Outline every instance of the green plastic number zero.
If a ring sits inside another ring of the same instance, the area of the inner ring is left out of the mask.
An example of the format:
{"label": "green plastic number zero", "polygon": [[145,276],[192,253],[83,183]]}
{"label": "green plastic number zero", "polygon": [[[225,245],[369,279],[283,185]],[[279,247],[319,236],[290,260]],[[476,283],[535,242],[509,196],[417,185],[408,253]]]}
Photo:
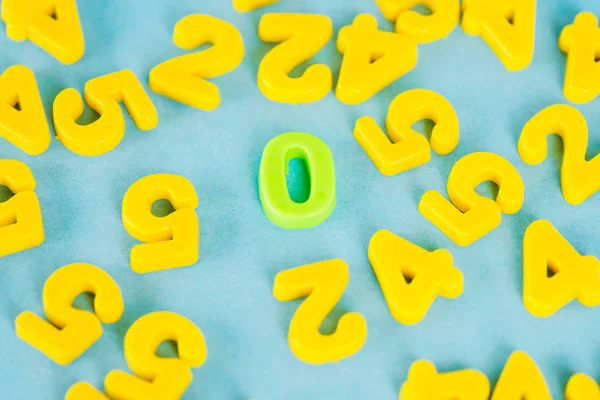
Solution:
{"label": "green plastic number zero", "polygon": [[[311,134],[298,132],[292,132],[279,135],[270,141],[264,149],[261,161],[259,175],[259,190],[262,207],[269,220],[279,227],[286,229],[302,229],[311,228],[320,224],[326,220],[334,210],[336,203],[335,173],[333,157],[328,146],[319,138]],[[294,202],[290,197],[287,185],[287,173],[290,160],[299,158],[305,163],[310,179],[311,189],[309,198],[306,202],[300,203]]]}

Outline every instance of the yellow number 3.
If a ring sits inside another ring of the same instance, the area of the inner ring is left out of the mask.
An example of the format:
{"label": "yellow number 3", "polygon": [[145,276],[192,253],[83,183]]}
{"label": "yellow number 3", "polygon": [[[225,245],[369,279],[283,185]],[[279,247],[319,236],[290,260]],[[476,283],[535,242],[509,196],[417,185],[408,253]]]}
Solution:
{"label": "yellow number 3", "polygon": [[[513,214],[520,210],[524,201],[524,184],[517,170],[505,159],[493,153],[480,152],[470,154],[459,160],[451,170],[447,186],[449,197],[456,207],[451,204],[438,191],[428,191],[422,197],[418,207],[420,212],[459,246],[467,246],[489,233],[501,223],[502,213]],[[477,194],[474,189],[481,183],[490,180],[496,183],[499,187],[498,195],[495,201]]]}
{"label": "yellow number 3", "polygon": [[63,63],[70,64],[77,62],[84,54],[85,50],[83,34],[75,0],[2,0],[2,19],[7,23],[7,36],[13,40],[20,41],[29,39]]}
{"label": "yellow number 3", "polygon": [[341,297],[349,280],[349,273],[347,264],[341,260],[330,260],[303,266],[279,273],[276,277],[273,290],[274,296],[281,301],[290,301],[302,297],[309,296],[300,306],[292,319],[289,330],[288,339],[291,350],[302,361],[315,364],[335,362],[354,354],[361,349],[367,337],[367,326],[366,321],[362,315],[354,312],[344,315],[340,320],[336,332],[328,336],[322,335],[319,331],[320,326],[327,315],[334,307]]}
{"label": "yellow number 3", "polygon": [[0,204],[0,257],[38,246],[43,243],[45,237],[44,233],[42,216],[39,202],[34,190],[36,186],[36,182],[28,166],[18,160],[0,160],[0,185],[6,185],[15,195],[5,202]]}
{"label": "yellow number 3", "polygon": [[[16,332],[20,338],[43,353],[57,363],[62,365],[69,364],[81,355],[101,337],[103,331],[101,323],[111,324],[119,320],[124,310],[124,304],[119,287],[107,273],[98,267],[88,264],[72,264],[63,267],[54,272],[45,283],[43,291],[43,302],[44,310],[48,318],[54,326],[30,311],[23,312],[16,318]],[[94,313],[74,308],[72,304],[76,297],[85,292],[95,293],[94,308]]]}
{"label": "yellow number 3", "polygon": [[[149,243],[137,245],[131,250],[131,268],[138,273],[142,273],[192,265],[199,259],[199,224],[195,209],[198,205],[198,197],[192,184],[186,179],[180,176],[171,174],[155,174],[143,178],[134,183],[125,194],[122,207],[123,224],[128,232],[137,239]],[[166,217],[157,217],[150,212],[154,202],[162,199],[168,199],[176,210]]]}

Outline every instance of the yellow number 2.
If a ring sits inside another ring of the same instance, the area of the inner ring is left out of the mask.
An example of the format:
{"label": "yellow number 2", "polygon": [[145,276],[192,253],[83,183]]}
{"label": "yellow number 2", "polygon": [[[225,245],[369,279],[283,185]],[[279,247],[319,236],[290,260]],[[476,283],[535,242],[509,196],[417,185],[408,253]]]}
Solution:
{"label": "yellow number 2", "polygon": [[[122,212],[123,224],[130,235],[139,240],[147,243],[134,246],[131,252],[130,263],[133,270],[139,273],[143,273],[191,265],[199,259],[200,229],[198,220],[195,210],[199,201],[193,185],[186,179],[180,176],[171,174],[156,174],[144,177],[133,184],[127,191],[123,199]],[[163,199],[169,200],[176,211],[164,217],[154,216],[151,211],[153,203]]]}
{"label": "yellow number 2", "polygon": [[13,40],[20,41],[28,39],[52,55],[64,64],[71,64],[76,62],[83,56],[85,51],[84,38],[77,9],[76,0],[2,0],[2,18],[7,25],[7,36]]}
{"label": "yellow number 2", "polygon": [[8,68],[0,77],[0,136],[30,155],[38,155],[46,151],[50,144],[51,137],[44,109],[38,88],[35,76],[29,68],[22,65],[15,65]]}
{"label": "yellow number 2", "polygon": [[342,296],[349,280],[349,273],[347,264],[343,260],[335,259],[307,265],[281,272],[276,276],[273,289],[274,296],[280,301],[289,301],[309,296],[299,307],[291,322],[288,335],[289,346],[296,357],[305,362],[315,364],[336,362],[355,354],[361,349],[367,338],[367,326],[366,321],[362,315],[356,312],[348,313],[340,318],[337,330],[333,334],[326,336],[319,332],[320,326]]}
{"label": "yellow number 2", "polygon": [[329,66],[322,64],[309,66],[300,78],[290,78],[288,75],[291,70],[302,62],[315,55],[331,38],[333,34],[333,27],[330,18],[324,15],[304,14],[284,14],[270,13],[263,16],[260,21],[259,28],[259,36],[263,41],[272,42],[283,42],[268,53],[261,61],[258,72],[258,85],[262,93],[268,98],[274,101],[296,104],[317,101],[326,96],[332,89],[332,73]]}
{"label": "yellow number 2", "polygon": [[[463,288],[463,274],[453,266],[452,255],[447,251],[442,249],[430,252],[386,230],[380,230],[371,239],[368,250],[368,256],[381,287],[392,316],[399,322],[405,324],[416,324],[422,320],[438,295],[448,298],[456,298],[462,294]],[[406,282],[406,278],[410,279],[410,283]]]}
{"label": "yellow number 2", "polygon": [[158,123],[158,118],[156,110],[150,98],[133,72],[129,70],[122,70],[90,80],[85,84],[85,99],[89,106],[101,116],[96,121],[87,125],[80,125],[76,122],[84,110],[84,105],[80,94],[73,88],[66,89],[59,93],[53,104],[54,123],[57,135],[62,144],[74,153],[86,156],[97,156],[111,151],[120,143],[124,136],[126,128],[125,120],[119,103],[124,102],[138,128],[142,130],[152,130]]}
{"label": "yellow number 2", "polygon": [[219,88],[213,83],[206,81],[205,78],[213,78],[227,73],[235,69],[241,62],[244,56],[244,48],[242,36],[235,26],[216,17],[200,14],[193,14],[182,18],[174,27],[173,42],[179,47],[185,49],[194,49],[206,43],[213,43],[212,47],[196,53],[180,56],[162,63],[151,70],[149,80],[150,88],[155,92],[174,100],[202,110],[210,111],[216,108],[221,102]]}
{"label": "yellow number 2", "polygon": [[[109,397],[121,400],[175,400],[181,398],[194,378],[191,369],[201,366],[207,358],[207,349],[202,332],[194,323],[182,316],[171,312],[162,311],[148,314],[135,321],[125,335],[124,348],[126,361],[129,367],[137,376],[118,370],[111,371],[105,378],[105,389]],[[156,351],[161,343],[169,340],[176,341],[178,353],[177,358],[166,358],[157,356]]]}
{"label": "yellow number 2", "polygon": [[[502,218],[502,213],[511,214],[517,213],[522,207],[524,200],[524,184],[519,173],[512,164],[502,157],[492,153],[480,152],[469,154],[458,161],[451,170],[447,185],[448,194],[454,206],[444,198],[439,192],[431,190],[423,195],[418,206],[419,211],[431,222],[459,246],[467,246],[480,239],[500,225]],[[484,181],[493,181],[500,187],[495,201],[478,194],[474,189]]]}
{"label": "yellow number 2", "polygon": [[27,165],[17,160],[0,160],[0,185],[6,185],[15,196],[0,204],[0,257],[35,247],[41,245],[45,238],[41,209],[37,196],[34,191],[36,182],[31,171]]}
{"label": "yellow number 2", "polygon": [[586,156],[588,141],[588,128],[585,117],[573,106],[557,104],[546,108],[534,116],[523,128],[518,144],[518,150],[521,157],[527,164],[534,165],[541,163],[547,157],[547,137],[552,134],[558,134],[563,140],[564,153],[561,171],[561,183],[563,196],[569,204],[577,205],[582,203],[600,189],[600,155],[596,155],[592,160],[586,162]]}
{"label": "yellow number 2", "polygon": [[507,69],[512,71],[521,70],[529,66],[532,60],[534,52],[536,5],[536,0],[503,0],[499,1],[479,0],[462,0],[463,15],[461,24],[463,29],[467,34],[480,36],[491,48]]}
{"label": "yellow number 2", "polygon": [[526,307],[531,314],[540,317],[550,316],[575,299],[587,306],[600,306],[600,262],[595,256],[581,256],[553,226],[547,220],[539,220],[532,223],[526,230],[523,242],[523,300]]}
{"label": "yellow number 2", "polygon": [[364,150],[381,173],[387,176],[398,174],[427,163],[431,157],[430,145],[426,138],[413,129],[412,125],[420,120],[427,119],[433,120],[435,124],[431,136],[431,146],[436,153],[444,155],[448,154],[455,149],[459,141],[459,122],[453,107],[444,97],[437,93],[426,89],[414,89],[399,94],[389,106],[386,123],[387,130],[392,141],[389,140],[373,118],[367,116],[359,119],[356,123],[354,131],[354,137]]}
{"label": "yellow number 2", "polygon": [[[119,287],[107,273],[98,267],[88,264],[71,264],[58,269],[49,277],[44,286],[43,293],[43,302],[44,310],[52,325],[30,311],[23,312],[16,318],[16,332],[20,338],[43,353],[58,364],[65,365],[70,363],[80,356],[100,338],[103,331],[101,323],[112,324],[119,320],[124,310],[124,304]],[[93,313],[72,307],[73,302],[78,295],[91,291],[95,296]]]}

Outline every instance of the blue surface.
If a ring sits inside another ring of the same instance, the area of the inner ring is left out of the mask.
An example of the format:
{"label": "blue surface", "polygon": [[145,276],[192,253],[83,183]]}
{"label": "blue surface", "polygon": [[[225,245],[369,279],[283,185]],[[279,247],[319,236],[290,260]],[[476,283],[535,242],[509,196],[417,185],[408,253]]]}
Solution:
{"label": "blue surface", "polygon": [[[257,39],[256,30],[260,16],[267,11],[326,13],[332,18],[336,32],[361,12],[373,13],[385,29],[391,29],[371,0],[290,0],[247,14],[236,14],[228,0],[78,0],[86,42],[86,56],[74,66],[63,66],[31,43],[15,43],[0,35],[0,69],[21,62],[36,72],[49,119],[54,96],[65,87],[82,88],[87,80],[120,69],[132,69],[145,84],[151,67],[182,52],[170,42],[173,26],[181,17],[194,13],[213,14],[237,25],[245,39],[246,57],[240,68],[215,80],[222,92],[222,105],[214,112],[202,112],[150,93],[161,118],[157,129],[141,133],[127,117],[128,129],[123,142],[108,155],[92,158],[76,156],[55,140],[45,154],[33,158],[0,140],[0,157],[26,161],[37,179],[47,238],[43,246],[0,259],[0,391],[2,399],[61,399],[71,384],[84,379],[101,388],[105,373],[114,368],[128,370],[123,357],[123,335],[134,320],[151,311],[170,310],[189,317],[203,330],[210,354],[205,365],[194,372],[194,381],[184,399],[395,399],[412,361],[423,358],[433,361],[442,371],[470,367],[484,371],[494,384],[509,354],[518,348],[527,351],[540,366],[555,397],[560,399],[570,373],[581,372],[600,378],[598,331],[600,327],[600,309],[587,309],[575,302],[548,319],[535,319],[522,306],[522,236],[527,225],[538,218],[548,218],[581,253],[600,256],[598,242],[600,197],[596,195],[579,207],[569,206],[562,198],[559,181],[562,143],[552,138],[549,160],[535,168],[522,163],[515,148],[521,128],[530,117],[548,105],[565,102],[562,92],[565,58],[556,45],[560,30],[584,9],[600,14],[600,3],[581,0],[544,0],[538,2],[535,58],[528,70],[509,74],[481,39],[467,36],[458,27],[448,39],[419,47],[419,66],[361,106],[343,106],[332,93],[318,103],[299,106],[276,104],[263,97],[255,84],[258,62],[272,46]],[[45,280],[56,268],[74,262],[90,262],[107,270],[121,286],[126,305],[125,314],[92,348],[70,366],[58,366],[14,335],[14,319],[23,309],[42,314],[41,293]],[[136,242],[122,227],[120,208],[125,190],[140,177],[159,172],[179,173],[193,182],[200,198],[201,259],[194,267],[139,276],[129,269],[129,251]],[[342,300],[324,326],[331,333],[343,311],[363,312],[369,325],[369,340],[358,354],[337,364],[313,366],[300,363],[289,350],[286,339],[288,324],[299,302],[280,303],[271,296],[272,284],[277,271],[330,258],[343,258],[349,265],[352,277]],[[506,157],[520,170],[526,185],[526,202],[520,214],[504,217],[502,226],[469,248],[458,248],[417,212],[417,201],[428,188],[443,191],[451,167],[456,160],[472,151],[491,151]],[[305,131],[319,136],[330,146],[336,163],[338,206],[329,220],[312,230],[284,231],[270,223],[261,210],[256,180],[262,149],[271,138],[286,131]],[[394,177],[382,177],[353,138],[352,129],[359,116],[370,115],[383,123],[389,102],[402,91],[419,86],[438,91],[452,103],[461,121],[461,142],[451,156],[433,156],[429,164]],[[422,324],[408,328],[392,320],[365,253],[371,235],[384,227],[428,249],[449,248],[465,278],[465,294],[455,301],[437,300]],[[588,156],[600,152],[598,100],[579,107],[591,127]],[[332,40],[313,60],[330,64],[337,73],[341,59]]]}

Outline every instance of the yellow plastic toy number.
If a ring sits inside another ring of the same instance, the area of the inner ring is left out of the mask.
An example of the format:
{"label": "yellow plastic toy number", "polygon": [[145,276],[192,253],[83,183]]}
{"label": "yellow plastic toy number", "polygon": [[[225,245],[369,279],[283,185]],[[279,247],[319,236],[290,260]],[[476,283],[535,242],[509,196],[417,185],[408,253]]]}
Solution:
{"label": "yellow plastic toy number", "polygon": [[[460,5],[459,0],[375,0],[384,15],[388,20],[396,22],[395,29],[397,33],[406,35],[412,38],[418,43],[426,43],[445,38],[452,32],[458,23],[460,18]],[[430,9],[431,15],[425,16],[411,9],[418,5],[425,5]]]}
{"label": "yellow plastic toy number", "polygon": [[15,195],[7,201],[0,203],[0,257],[15,253],[41,245],[44,241],[45,237],[41,209],[37,196],[34,192],[36,182],[28,166],[18,160],[0,160],[0,185],[5,185]]}
{"label": "yellow plastic toy number", "polygon": [[[195,210],[199,202],[196,192],[191,182],[181,176],[170,174],[154,174],[140,179],[129,188],[124,196],[122,208],[122,217],[124,226],[128,233],[136,239],[147,243],[134,246],[131,252],[130,263],[133,270],[139,273],[151,272],[185,266],[189,266],[197,262],[199,257],[200,235],[200,227]],[[162,199],[168,199],[176,210],[167,216],[163,217],[154,216],[151,211],[153,203]]]}
{"label": "yellow plastic toy number", "polygon": [[297,358],[307,363],[318,364],[336,362],[353,355],[361,349],[367,338],[367,324],[365,319],[361,314],[354,312],[347,313],[340,318],[337,329],[333,334],[327,336],[320,333],[319,329],[325,318],[333,309],[343,294],[349,280],[349,272],[347,264],[343,260],[335,259],[307,265],[281,272],[276,276],[273,289],[273,294],[278,301],[290,301],[304,297],[308,297],[300,306],[292,319],[289,330],[288,339],[290,349]]}
{"label": "yellow plastic toy number", "polygon": [[392,316],[399,322],[405,324],[416,324],[423,319],[436,298],[440,296],[453,299],[459,297],[463,291],[463,274],[453,264],[452,255],[448,251],[441,249],[430,252],[386,230],[380,230],[371,239],[368,250],[368,256],[381,287]]}
{"label": "yellow plastic toy number", "polygon": [[585,103],[595,99],[600,92],[600,66],[597,61],[598,48],[600,44],[600,31],[597,18],[594,14],[587,12],[581,12],[576,17],[573,24],[566,26],[561,33],[558,44],[561,50],[567,54],[563,92],[565,97],[570,101],[576,103]]}
{"label": "yellow plastic toy number", "polygon": [[[175,400],[181,398],[193,380],[192,368],[200,367],[205,361],[207,357],[207,349],[202,332],[194,323],[182,316],[171,312],[162,311],[148,314],[138,319],[126,333],[124,345],[125,356],[128,366],[137,376],[121,371],[116,370],[109,372],[105,379],[105,389],[109,397],[118,400]],[[161,343],[169,340],[176,341],[178,352],[177,358],[166,358],[157,356],[156,351]]]}
{"label": "yellow plastic toy number", "polygon": [[244,55],[244,47],[242,37],[236,27],[225,21],[212,16],[200,14],[195,14],[184,17],[174,27],[173,42],[182,49],[193,49],[207,43],[213,43],[211,48],[191,54],[183,55],[164,62],[153,68],[150,73],[149,82],[150,88],[155,92],[171,99],[199,109],[209,111],[215,109],[221,102],[219,88],[213,83],[209,82],[204,78],[214,78],[232,71],[242,62]]}
{"label": "yellow plastic toy number", "polygon": [[324,15],[306,14],[286,14],[270,13],[263,16],[260,21],[258,31],[259,36],[263,41],[272,42],[283,42],[268,53],[261,61],[258,72],[258,85],[262,93],[268,98],[274,101],[295,104],[313,102],[320,100],[332,90],[332,75],[331,68],[323,63],[309,66],[300,78],[290,78],[288,74],[293,68],[316,54],[331,38],[333,34],[333,26],[330,18]]}
{"label": "yellow plastic toy number", "polygon": [[[502,213],[511,214],[517,213],[522,207],[524,200],[524,184],[517,170],[507,160],[496,154],[485,152],[478,152],[466,155],[455,164],[451,171],[447,184],[447,188],[451,203],[438,192],[433,190],[426,192],[422,197],[418,206],[420,213],[431,222],[455,243],[460,246],[467,246],[480,239],[500,225],[502,218]],[[493,181],[498,185],[499,189],[497,197],[495,201],[477,194],[475,188],[484,181]]]}
{"label": "yellow plastic toy number", "polygon": [[489,398],[490,386],[488,379],[483,373],[475,370],[462,370],[444,373],[438,373],[434,365],[428,361],[421,360],[412,364],[409,370],[407,381],[402,385],[399,400],[447,400],[451,399],[470,400],[486,400]]}
{"label": "yellow plastic toy number", "polygon": [[30,155],[38,155],[46,151],[50,144],[51,136],[35,76],[29,68],[22,65],[14,65],[5,70],[0,79],[0,136]]}
{"label": "yellow plastic toy number", "polygon": [[241,12],[248,12],[256,9],[262,7],[270,5],[275,3],[280,0],[233,0],[233,5],[236,11]]}
{"label": "yellow plastic toy number", "polygon": [[64,64],[72,64],[78,61],[84,55],[85,49],[83,33],[75,0],[2,0],[2,19],[7,25],[7,35],[11,40],[19,41],[30,40]]}
{"label": "yellow plastic toy number", "polygon": [[378,30],[377,20],[370,14],[360,14],[354,20],[353,24],[342,28],[339,33],[337,40],[337,50],[343,54],[343,59],[336,90],[336,96],[342,103],[354,105],[362,103],[415,67],[417,63],[417,45],[414,40],[404,35]]}
{"label": "yellow plastic toy number", "polygon": [[576,299],[582,304],[589,307],[600,305],[600,260],[592,256],[581,256],[553,226],[547,220],[538,220],[531,224],[526,230],[523,243],[524,258],[523,263],[524,272],[523,285],[523,299],[525,306],[530,313],[538,317],[546,317],[550,316],[569,303]]}
{"label": "yellow plastic toy number", "polygon": [[541,372],[535,363],[528,354],[522,351],[515,351],[509,358],[500,376],[490,400],[553,400],[546,382]]}
{"label": "yellow plastic toy number", "polygon": [[356,124],[354,131],[354,137],[364,150],[378,169],[383,175],[390,176],[401,173],[427,163],[431,159],[430,145],[427,139],[412,128],[413,124],[419,120],[430,119],[436,124],[431,135],[431,146],[436,153],[444,155],[448,154],[455,149],[459,141],[459,122],[453,107],[444,97],[437,93],[426,89],[414,89],[399,94],[392,102],[389,107],[386,123],[387,130],[392,141],[389,140],[373,118],[367,116],[359,119]]}
{"label": "yellow plastic toy number", "polygon": [[462,0],[463,13],[461,25],[463,30],[470,35],[481,36],[508,70],[515,71],[527,68],[532,61],[534,50],[536,7],[536,0],[504,0],[500,1],[478,0]]}
{"label": "yellow plastic toy number", "polygon": [[544,161],[547,155],[547,135],[557,134],[562,138],[564,150],[563,160],[561,170],[561,183],[563,196],[569,204],[578,205],[582,203],[600,189],[600,156],[596,155],[592,160],[586,162],[586,156],[588,141],[588,128],[585,117],[573,106],[559,104],[547,107],[534,116],[523,128],[518,145],[519,154],[527,164],[536,165]]}
{"label": "yellow plastic toy number", "polygon": [[76,121],[82,114],[84,110],[84,105],[80,94],[73,88],[66,89],[59,93],[53,104],[54,124],[58,139],[70,150],[75,153],[86,156],[97,156],[111,151],[120,143],[124,136],[126,128],[125,120],[119,103],[123,102],[138,128],[145,131],[155,128],[158,123],[158,116],[154,105],[138,79],[131,70],[123,70],[93,79],[87,82],[85,86],[85,102],[101,116],[96,121],[87,125],[79,125]]}
{"label": "yellow plastic toy number", "polygon": [[565,392],[565,400],[600,400],[600,388],[595,381],[585,374],[580,373],[572,376],[568,382]]}
{"label": "yellow plastic toy number", "polygon": [[[30,311],[23,312],[16,318],[16,332],[19,337],[57,363],[63,365],[69,364],[79,357],[101,337],[103,331],[101,323],[112,324],[119,320],[124,310],[124,305],[120,290],[115,281],[104,271],[98,267],[88,264],[69,264],[58,269],[49,277],[44,286],[43,293],[43,306],[50,323]],[[72,304],[77,296],[87,292],[95,293],[94,306],[94,312],[74,308]]]}
{"label": "yellow plastic toy number", "polygon": [[97,389],[90,384],[85,382],[78,382],[72,386],[67,392],[64,400],[111,400]]}

